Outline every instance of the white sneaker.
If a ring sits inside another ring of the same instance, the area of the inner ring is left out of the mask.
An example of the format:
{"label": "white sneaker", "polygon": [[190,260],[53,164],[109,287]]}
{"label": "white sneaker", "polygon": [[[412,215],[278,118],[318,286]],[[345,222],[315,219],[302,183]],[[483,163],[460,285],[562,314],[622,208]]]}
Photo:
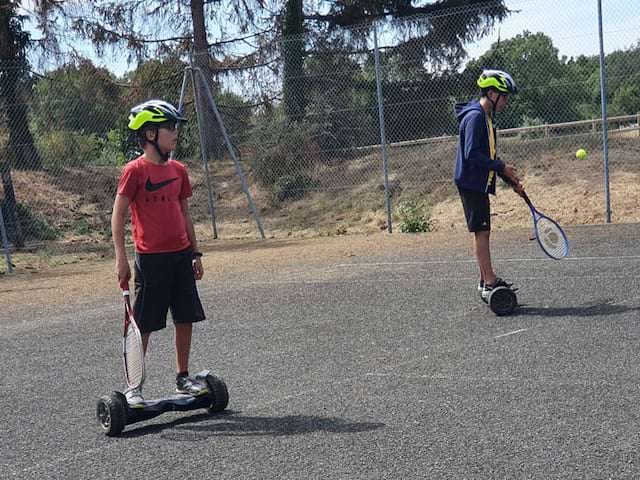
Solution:
{"label": "white sneaker", "polygon": [[180,377],[176,380],[176,393],[182,394],[186,394],[194,396],[199,396],[204,395],[208,393],[208,388],[204,385],[196,380],[188,376],[184,376]]}
{"label": "white sneaker", "polygon": [[124,393],[130,408],[144,408],[144,404],[145,400],[142,394],[141,388],[137,388],[133,389],[129,389]]}

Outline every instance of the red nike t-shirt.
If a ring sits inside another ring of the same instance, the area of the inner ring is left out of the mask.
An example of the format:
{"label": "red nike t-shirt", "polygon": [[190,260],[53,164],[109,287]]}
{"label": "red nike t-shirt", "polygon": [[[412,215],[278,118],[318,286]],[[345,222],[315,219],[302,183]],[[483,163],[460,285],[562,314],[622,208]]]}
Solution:
{"label": "red nike t-shirt", "polygon": [[193,195],[186,168],[181,162],[170,160],[160,166],[145,160],[143,155],[125,166],[120,178],[117,193],[129,198],[134,240],[136,251],[140,253],[164,253],[184,250],[190,246],[187,235],[184,217],[181,208],[181,200]]}

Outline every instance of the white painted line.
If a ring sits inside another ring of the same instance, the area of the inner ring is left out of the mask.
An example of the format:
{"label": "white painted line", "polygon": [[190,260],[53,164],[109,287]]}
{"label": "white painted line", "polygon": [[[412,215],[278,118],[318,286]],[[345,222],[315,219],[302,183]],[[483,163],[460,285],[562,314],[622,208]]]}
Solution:
{"label": "white painted line", "polygon": [[[394,262],[359,263],[344,263],[336,265],[340,268],[355,267],[393,266],[418,265],[432,265],[455,264],[477,263],[474,258],[469,260],[451,260],[429,261]],[[611,260],[619,260],[640,259],[640,255],[632,255],[630,256],[600,256],[578,257],[569,257],[562,259],[562,262],[575,261]],[[522,262],[538,262],[542,260],[547,260],[546,256],[538,258],[518,258],[494,259],[495,263]]]}
{"label": "white painted line", "polygon": [[526,328],[524,329],[516,330],[514,331],[499,335],[493,338],[496,339],[504,337],[516,334],[529,330],[530,329]]}

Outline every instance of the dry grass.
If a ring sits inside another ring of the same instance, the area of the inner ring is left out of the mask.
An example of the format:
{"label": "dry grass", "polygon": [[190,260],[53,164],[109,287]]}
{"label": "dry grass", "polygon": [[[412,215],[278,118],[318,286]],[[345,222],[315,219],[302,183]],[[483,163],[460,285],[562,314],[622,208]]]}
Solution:
{"label": "dry grass", "polygon": [[[387,228],[381,158],[379,150],[363,150],[355,157],[327,160],[317,163],[312,174],[320,185],[301,199],[274,203],[272,192],[255,182],[251,182],[251,189],[268,238],[293,238],[358,234],[378,234]],[[118,168],[95,167],[84,169],[71,169],[54,173],[13,171],[13,177],[18,200],[53,227],[66,233],[55,245],[55,256],[40,248],[34,254],[15,254],[14,259],[19,268],[40,268],[110,255],[109,222],[118,173]],[[505,139],[500,146],[501,155],[517,165],[530,196],[538,208],[564,225],[596,224],[605,222],[603,159],[598,136],[589,134],[551,139]],[[465,230],[465,225],[461,205],[451,180],[455,150],[455,139],[437,139],[427,144],[389,148],[392,206],[406,200],[424,200],[431,209],[431,228],[436,231]],[[613,134],[610,141],[610,183],[612,218],[614,222],[640,222],[640,137]],[[258,238],[258,233],[233,165],[215,163],[210,167],[219,238]],[[508,188],[500,187],[493,201],[493,228],[498,229],[529,227],[530,221],[528,209]],[[213,238],[204,172],[197,162],[189,165],[194,191],[191,207],[199,240],[207,245]],[[574,152],[579,147],[587,148],[589,155],[586,160],[576,160]]]}

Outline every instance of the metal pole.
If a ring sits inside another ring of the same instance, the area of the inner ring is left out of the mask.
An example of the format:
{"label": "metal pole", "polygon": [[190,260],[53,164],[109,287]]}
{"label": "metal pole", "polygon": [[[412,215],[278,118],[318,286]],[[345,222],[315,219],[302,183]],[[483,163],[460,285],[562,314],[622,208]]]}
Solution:
{"label": "metal pole", "polygon": [[603,154],[604,166],[605,188],[606,216],[606,223],[611,223],[610,185],[609,170],[609,163],[608,126],[607,99],[606,68],[605,62],[604,49],[603,23],[602,6],[601,0],[598,0],[599,43],[600,45],[600,75],[601,97],[603,140]]}
{"label": "metal pole", "polygon": [[[184,100],[185,94],[187,81],[189,73],[188,73],[187,69],[185,69],[182,82],[181,90],[178,107],[178,111],[183,114]],[[175,159],[175,151],[171,151],[173,152],[170,152],[170,157],[171,159]]]}
{"label": "metal pole", "polygon": [[259,230],[262,239],[266,239],[264,232],[263,227],[253,200],[253,198],[249,189],[239,161],[235,153],[216,103],[205,77],[202,71],[198,68],[194,68],[199,74],[205,92],[212,107],[229,153],[233,160],[236,168],[236,171],[241,183],[241,187],[248,200],[252,214],[253,215]]}
{"label": "metal pole", "polygon": [[384,116],[384,110],[381,77],[381,73],[378,42],[378,35],[375,23],[373,26],[375,67],[376,80],[377,98],[379,117],[379,123],[383,164],[384,179],[385,201],[387,214],[388,232],[390,235],[392,232],[392,226],[391,203],[388,176],[388,159],[386,145],[386,140]]}
{"label": "metal pole", "polygon": [[5,226],[4,219],[2,213],[2,208],[0,208],[0,232],[2,239],[3,247],[6,260],[8,273],[13,273],[13,268],[10,251],[8,239]]}
{"label": "metal pole", "polygon": [[201,155],[205,172],[208,195],[208,201],[210,212],[214,239],[218,238],[216,219],[215,207],[211,182],[208,164],[208,155],[204,133],[204,121],[202,111],[202,106],[199,100],[200,97],[197,80],[195,76],[193,67],[187,67],[191,75],[196,113],[198,126],[201,152]]}

